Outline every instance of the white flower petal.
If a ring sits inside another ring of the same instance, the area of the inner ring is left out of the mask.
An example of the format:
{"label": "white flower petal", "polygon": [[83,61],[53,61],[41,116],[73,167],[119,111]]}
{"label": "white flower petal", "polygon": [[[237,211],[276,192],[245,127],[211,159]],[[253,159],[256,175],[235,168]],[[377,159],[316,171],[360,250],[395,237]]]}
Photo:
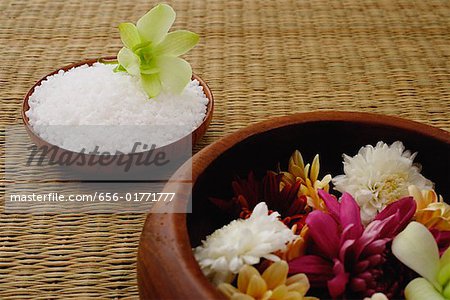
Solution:
{"label": "white flower petal", "polygon": [[422,278],[416,278],[407,285],[405,289],[405,298],[408,300],[446,300],[426,279]]}
{"label": "white flower petal", "polygon": [[241,269],[244,264],[254,264],[259,263],[260,259],[264,258],[272,260],[277,260],[278,256],[271,254],[277,251],[285,249],[287,243],[294,240],[297,236],[285,225],[276,217],[279,213],[268,215],[268,209],[266,203],[259,203],[254,209],[251,217],[245,220],[241,219],[235,220],[220,229],[217,230],[203,241],[202,245],[194,249],[194,255],[206,276],[212,279],[214,283],[218,284],[226,280],[232,280],[237,272]]}
{"label": "white flower petal", "polygon": [[253,210],[252,215],[251,214],[250,218],[257,218],[263,216],[268,215],[268,209],[267,205],[263,202],[257,204]]}
{"label": "white flower petal", "polygon": [[375,147],[368,145],[360,149],[357,155],[351,157],[347,155],[343,154],[344,164],[344,174],[334,177],[332,181],[335,186],[335,189],[343,193],[347,192],[353,195],[358,204],[362,207],[367,204],[374,207],[373,214],[369,215],[367,210],[362,215],[366,224],[375,217],[376,213],[384,209],[387,204],[408,195],[408,186],[415,185],[420,189],[430,189],[433,185],[431,182],[420,174],[420,168],[412,162],[415,156],[405,149],[404,145],[398,141],[390,145],[390,146],[382,142],[378,142]]}
{"label": "white flower petal", "polygon": [[377,293],[373,294],[370,298],[367,297],[363,299],[365,300],[389,300],[385,294],[381,293]]}
{"label": "white flower petal", "polygon": [[442,289],[442,288],[437,281],[437,277],[440,267],[440,260],[438,247],[433,236],[425,226],[417,222],[411,222],[403,231],[394,238],[392,245],[392,251],[397,258],[403,263],[410,268],[426,279],[438,289]]}

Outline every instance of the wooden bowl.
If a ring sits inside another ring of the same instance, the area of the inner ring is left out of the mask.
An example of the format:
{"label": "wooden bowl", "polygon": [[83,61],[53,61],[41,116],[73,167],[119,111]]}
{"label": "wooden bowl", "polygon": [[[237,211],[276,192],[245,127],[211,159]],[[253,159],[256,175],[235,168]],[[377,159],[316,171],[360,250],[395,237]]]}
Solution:
{"label": "wooden bowl", "polygon": [[[422,174],[437,184],[436,188],[446,200],[450,199],[450,189],[448,185],[449,172],[450,134],[446,131],[419,123],[394,117],[365,113],[343,112],[314,112],[301,113],[273,119],[247,127],[225,137],[205,148],[192,158],[192,172],[193,188],[191,192],[183,186],[173,182],[166,186],[166,190],[186,195],[192,193],[192,214],[149,214],[142,231],[138,253],[138,262],[137,266],[139,290],[142,299],[224,299],[203,275],[192,253],[192,248],[198,246],[202,239],[231,220],[211,203],[207,197],[230,197],[232,193],[230,185],[234,175],[246,175],[251,168],[261,173],[268,169],[274,169],[279,161],[285,167],[290,156],[295,149],[300,150],[306,160],[311,161],[316,153],[320,154],[322,175],[329,173],[336,175],[342,173],[342,153],[355,155],[361,146],[382,141],[390,143],[400,139],[410,151],[419,151],[415,161],[423,165]],[[191,168],[186,164],[178,172],[189,172]],[[186,200],[173,204],[179,206],[187,205]]]}
{"label": "wooden bowl", "polygon": [[[94,59],[89,59],[66,66],[47,75],[35,83],[33,87],[27,93],[23,100],[21,113],[23,122],[28,134],[33,142],[39,147],[43,146],[50,147],[55,147],[55,157],[57,161],[63,154],[70,153],[70,157],[80,157],[73,165],[75,166],[77,162],[82,160],[86,161],[90,160],[93,155],[94,157],[94,161],[98,161],[98,155],[94,155],[84,154],[82,158],[72,151],[55,146],[46,141],[35,133],[29,123],[29,119],[25,113],[30,107],[28,101],[37,86],[49,76],[56,74],[61,70],[67,71],[73,68],[87,64],[88,65],[92,65],[100,60],[107,61],[116,60],[116,57],[104,57],[106,58]],[[195,145],[202,138],[210,124],[213,115],[214,103],[213,95],[210,89],[204,80],[202,80],[198,75],[193,74],[192,79],[198,80],[203,89],[204,92],[209,101],[207,105],[207,111],[202,123],[193,131],[189,140]],[[170,158],[178,149],[186,149],[185,146],[180,146],[182,143],[187,141],[187,137],[180,140],[156,149],[168,153]],[[84,162],[82,169],[86,169]],[[132,156],[136,154],[129,154],[129,156]]]}

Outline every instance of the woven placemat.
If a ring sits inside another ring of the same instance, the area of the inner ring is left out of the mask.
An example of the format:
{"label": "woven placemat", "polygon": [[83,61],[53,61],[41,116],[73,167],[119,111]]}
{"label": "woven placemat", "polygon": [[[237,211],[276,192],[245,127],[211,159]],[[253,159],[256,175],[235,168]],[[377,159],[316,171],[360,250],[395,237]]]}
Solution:
{"label": "woven placemat", "polygon": [[[187,28],[202,35],[201,43],[187,57],[196,72],[208,82],[215,96],[216,108],[211,126],[197,150],[226,134],[252,123],[272,117],[291,113],[325,109],[367,111],[399,116],[450,130],[450,2],[446,0],[421,1],[401,0],[360,1],[354,0],[324,1],[268,0],[262,1],[224,0],[202,1],[181,0],[171,2],[178,14],[175,28]],[[40,216],[19,214],[0,214],[0,299],[18,299],[115,298],[137,298],[135,259],[139,235],[145,218],[144,214],[85,215],[81,214]],[[1,0],[0,5],[0,126],[1,159],[4,164],[5,127],[21,123],[20,114],[21,100],[33,83],[54,69],[87,58],[115,55],[121,44],[116,26],[122,21],[135,21],[154,4],[146,0],[104,0],[100,1],[84,0]],[[0,189],[4,192],[5,178],[3,173]]]}

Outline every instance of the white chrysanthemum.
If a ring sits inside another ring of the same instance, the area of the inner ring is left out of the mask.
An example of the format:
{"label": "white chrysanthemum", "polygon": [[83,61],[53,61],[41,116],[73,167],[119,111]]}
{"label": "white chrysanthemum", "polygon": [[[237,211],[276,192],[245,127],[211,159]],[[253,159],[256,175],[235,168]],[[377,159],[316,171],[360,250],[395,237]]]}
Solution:
{"label": "white chrysanthemum", "polygon": [[203,272],[210,280],[216,284],[224,282],[231,282],[235,276],[244,265],[253,265],[259,263],[261,258],[265,258],[269,260],[276,261],[280,259],[272,253],[279,250],[285,250],[287,243],[294,240],[296,237],[291,230],[278,219],[280,213],[274,212],[268,216],[268,206],[264,202],[260,202],[254,209],[249,219],[238,219],[217,230],[203,241],[202,245],[194,249],[194,254]]}
{"label": "white chrysanthemum", "polygon": [[420,174],[420,168],[412,163],[417,153],[411,154],[410,151],[406,151],[402,142],[398,141],[389,146],[383,142],[378,142],[375,147],[368,145],[360,149],[357,155],[350,157],[344,154],[344,175],[340,175],[333,178],[333,183],[337,191],[350,193],[355,199],[361,208],[361,216],[363,223],[367,224],[388,204],[403,197],[408,196],[408,185],[415,185],[423,189],[432,189],[433,183]]}

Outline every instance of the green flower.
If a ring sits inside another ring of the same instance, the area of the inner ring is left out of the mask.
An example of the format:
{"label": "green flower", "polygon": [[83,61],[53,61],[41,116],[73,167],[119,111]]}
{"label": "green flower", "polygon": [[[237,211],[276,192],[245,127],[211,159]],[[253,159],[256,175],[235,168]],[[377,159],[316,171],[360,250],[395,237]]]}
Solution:
{"label": "green flower", "polygon": [[136,25],[129,23],[123,23],[119,25],[120,36],[124,46],[118,53],[118,66],[115,71],[125,71],[132,75],[140,78],[142,86],[149,97],[152,98],[158,95],[162,90],[174,93],[181,93],[190,80],[192,75],[192,70],[190,64],[184,60],[178,57],[192,49],[198,42],[199,36],[192,32],[184,30],[180,30],[169,33],[168,32],[176,17],[176,13],[169,5],[163,4],[159,4],[139,19]]}
{"label": "green flower", "polygon": [[422,276],[413,280],[405,287],[405,298],[408,300],[441,300],[450,299],[450,249],[449,247],[440,258],[437,244],[433,236],[425,226],[417,222],[412,222],[393,240],[392,249],[395,256],[404,264]]}

